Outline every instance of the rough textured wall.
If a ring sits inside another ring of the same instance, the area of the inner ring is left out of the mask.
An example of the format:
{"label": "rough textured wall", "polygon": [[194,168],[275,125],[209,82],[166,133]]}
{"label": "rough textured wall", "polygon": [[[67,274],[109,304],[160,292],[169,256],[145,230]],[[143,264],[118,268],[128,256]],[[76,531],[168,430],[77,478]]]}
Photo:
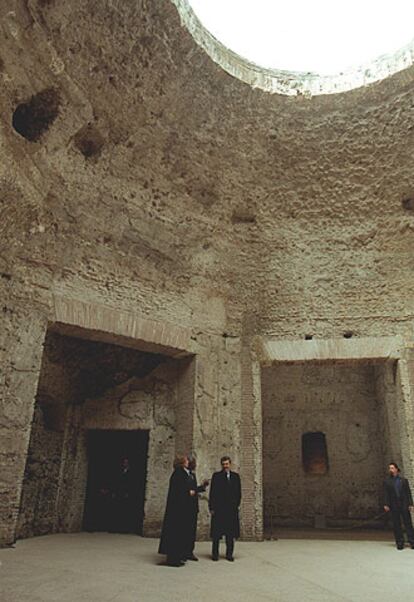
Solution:
{"label": "rough textured wall", "polygon": [[58,528],[57,521],[57,500],[59,495],[61,462],[63,441],[63,429],[65,422],[65,407],[61,405],[56,410],[63,414],[60,427],[50,423],[45,410],[40,404],[36,404],[24,477],[19,517],[17,528],[17,538],[24,538],[36,535],[42,535],[56,532]]}
{"label": "rough textured wall", "polygon": [[[371,366],[311,365],[285,365],[263,369],[262,391],[263,395],[263,442],[264,450],[263,467],[265,524],[270,525],[272,513],[273,524],[313,524],[316,515],[324,515],[332,525],[350,519],[369,519],[380,513],[382,482],[385,468],[382,437],[383,427],[379,422],[379,404],[376,393],[375,367]],[[305,471],[302,462],[302,435],[309,432],[323,432],[326,437],[329,467],[327,474],[310,474]]]}
{"label": "rough textured wall", "polygon": [[32,422],[34,401],[37,387],[43,341],[46,325],[44,318],[32,313],[28,316],[23,311],[15,310],[1,314],[7,318],[1,321],[0,335],[2,360],[1,364],[2,368],[0,382],[0,439],[1,443],[0,452],[1,471],[0,484],[0,545],[13,542],[15,538],[15,527],[19,512],[20,499],[22,490],[22,482],[30,436],[30,429]]}
{"label": "rough textured wall", "polygon": [[[401,415],[401,409],[404,404],[401,388],[398,376],[398,367],[396,363],[390,363],[383,366],[375,366],[376,390],[376,396],[379,403],[378,413],[379,427],[379,431],[378,435],[383,444],[384,458],[384,469],[389,462],[396,462],[404,470],[404,463],[402,453],[402,433],[404,429],[404,421]],[[407,466],[408,471],[411,466]]]}
{"label": "rough textured wall", "polygon": [[[266,333],[297,337],[310,330],[318,336],[341,335],[344,328],[374,335],[406,329],[412,290],[410,262],[412,213],[403,209],[400,201],[412,191],[410,168],[412,152],[411,69],[382,82],[347,94],[316,98],[288,98],[255,90],[223,72],[197,46],[180,23],[175,7],[166,1],[125,3],[56,2],[15,2],[15,13],[3,12],[3,139],[9,150],[3,168],[17,177],[3,179],[8,248],[5,258],[14,257],[13,270],[7,271],[13,282],[28,275],[14,291],[31,296],[32,287],[44,299],[50,289],[75,297],[99,300],[116,307],[139,307],[141,311],[203,327],[239,330],[241,313],[252,310]],[[50,113],[57,105],[57,117],[43,120],[45,127],[35,141],[22,137],[12,126],[13,111],[43,90],[57,90],[41,99]]]}
{"label": "rough textured wall", "polygon": [[[41,346],[56,295],[191,329],[195,352],[201,355],[194,414],[207,420],[207,428],[194,421],[194,434],[206,471],[216,467],[218,452],[231,445],[237,463],[249,463],[249,482],[254,481],[253,459],[239,453],[255,413],[248,377],[239,384],[241,344],[252,334],[291,339],[312,335],[331,339],[351,329],[357,337],[400,333],[410,340],[414,308],[412,179],[414,140],[412,94],[414,69],[408,69],[380,83],[344,94],[313,98],[272,95],[249,87],[221,70],[193,41],[170,0],[138,0],[130,2],[16,0],[0,4],[0,120],[0,264],[2,399],[0,422],[2,446],[2,542],[12,541],[40,366]],[[231,353],[222,350],[227,340],[235,344]],[[211,434],[211,443],[203,442],[202,429]]]}
{"label": "rough textured wall", "polygon": [[[197,456],[197,474],[199,481],[206,478],[210,479],[213,472],[220,469],[220,458],[224,455],[231,455],[234,470],[240,471],[242,462],[241,407],[240,400],[242,391],[240,361],[240,341],[238,337],[226,335],[215,337],[210,334],[198,333],[197,338],[197,355],[195,359],[195,393],[193,423],[193,449]],[[210,516],[208,511],[207,496],[203,494],[200,506],[198,529],[200,536],[209,537]]]}
{"label": "rough textured wall", "polygon": [[414,476],[413,461],[414,456],[412,435],[414,427],[413,367],[412,350],[407,346],[402,357],[396,364],[389,365],[381,372],[377,372],[377,395],[382,402],[381,414],[385,427],[384,437],[386,458],[386,463],[393,461],[397,462],[411,482]]}

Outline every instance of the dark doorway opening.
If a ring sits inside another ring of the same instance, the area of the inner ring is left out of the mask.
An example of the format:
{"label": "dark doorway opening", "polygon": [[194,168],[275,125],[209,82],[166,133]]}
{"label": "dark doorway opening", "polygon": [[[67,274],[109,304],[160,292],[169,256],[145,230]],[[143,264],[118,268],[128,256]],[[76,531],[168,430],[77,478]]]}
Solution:
{"label": "dark doorway opening", "polygon": [[106,531],[118,533],[129,533],[142,534],[143,526],[149,431],[145,430],[126,431],[122,430],[89,430],[88,435],[88,479],[84,519],[84,529],[88,531]]}

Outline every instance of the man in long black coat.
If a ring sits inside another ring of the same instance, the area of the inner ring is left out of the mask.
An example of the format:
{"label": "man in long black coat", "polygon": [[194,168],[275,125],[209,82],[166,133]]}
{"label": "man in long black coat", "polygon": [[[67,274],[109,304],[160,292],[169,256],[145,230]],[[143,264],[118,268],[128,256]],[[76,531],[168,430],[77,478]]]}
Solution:
{"label": "man in long black coat", "polygon": [[407,536],[408,542],[414,550],[414,532],[410,512],[413,507],[413,500],[408,480],[401,476],[399,466],[395,463],[389,463],[389,475],[384,482],[384,510],[391,513],[394,535],[397,549],[401,551],[404,547],[404,537],[401,525],[401,519],[403,521]]}
{"label": "man in long black coat", "polygon": [[193,499],[196,494],[189,477],[188,464],[188,458],[185,456],[177,456],[174,465],[174,471],[170,478],[166,507],[159,546],[158,553],[167,555],[167,565],[175,567],[183,566],[187,553],[188,542],[191,537],[192,522],[191,519],[194,503]]}
{"label": "man in long black coat", "polygon": [[225,535],[226,547],[226,559],[233,562],[234,540],[240,536],[239,509],[241,498],[241,483],[239,475],[231,470],[231,460],[227,455],[221,458],[222,470],[213,474],[211,482],[209,501],[209,508],[211,515],[211,526],[210,533],[212,540],[212,559],[216,561],[219,559],[219,542],[222,536]]}
{"label": "man in long black coat", "polygon": [[190,517],[191,526],[189,533],[189,539],[185,557],[186,560],[191,560],[196,561],[199,559],[195,556],[194,551],[197,529],[197,524],[199,509],[199,493],[205,492],[209,482],[207,479],[203,480],[201,485],[197,485],[197,479],[195,471],[196,467],[196,459],[192,454],[189,458],[189,462],[188,469],[189,469],[190,489],[194,489],[196,491],[196,495],[192,496],[192,505]]}

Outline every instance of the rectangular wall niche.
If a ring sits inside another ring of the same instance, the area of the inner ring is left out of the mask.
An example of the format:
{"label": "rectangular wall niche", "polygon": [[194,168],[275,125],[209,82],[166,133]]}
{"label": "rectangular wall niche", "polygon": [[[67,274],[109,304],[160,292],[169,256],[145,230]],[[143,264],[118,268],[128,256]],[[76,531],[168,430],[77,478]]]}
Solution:
{"label": "rectangular wall niche", "polygon": [[329,363],[309,363],[289,365],[282,363],[262,368],[263,458],[264,528],[268,530],[271,526],[314,526],[316,516],[325,516],[328,526],[356,524],[371,519],[381,512],[382,483],[388,457],[399,457],[396,441],[396,408],[402,394],[394,380],[393,363],[384,363],[375,365],[361,362],[341,364]]}
{"label": "rectangular wall niche", "polygon": [[322,475],[327,473],[328,469],[328,455],[325,434],[320,432],[310,432],[302,434],[302,462],[305,472],[309,474]]}

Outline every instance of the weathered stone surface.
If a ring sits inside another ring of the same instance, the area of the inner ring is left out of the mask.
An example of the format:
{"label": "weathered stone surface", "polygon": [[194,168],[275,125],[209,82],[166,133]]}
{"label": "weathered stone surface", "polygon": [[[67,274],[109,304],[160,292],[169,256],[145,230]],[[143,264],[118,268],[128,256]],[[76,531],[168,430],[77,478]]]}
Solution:
{"label": "weathered stone surface", "polygon": [[347,361],[368,361],[385,359],[396,360],[400,358],[404,349],[404,343],[401,337],[380,337],[368,338],[352,339],[311,340],[303,341],[278,341],[266,340],[260,347],[262,364],[271,363],[275,361],[282,362]]}
{"label": "weathered stone surface", "polygon": [[[281,524],[313,525],[316,515],[324,515],[332,525],[361,520],[369,520],[378,515],[381,505],[383,469],[389,460],[384,454],[384,445],[390,442],[381,433],[380,420],[381,408],[386,402],[383,389],[376,385],[376,371],[381,378],[386,367],[363,366],[356,364],[352,366],[340,365],[289,366],[283,365],[263,369],[263,449],[265,522],[267,526]],[[328,470],[326,474],[306,474],[302,459],[302,435],[314,432],[321,432],[325,435],[328,455]]]}
{"label": "weathered stone surface", "polygon": [[[198,453],[200,477],[215,471],[222,453],[231,453],[244,481],[243,530],[246,537],[260,537],[262,524],[262,394],[257,338],[266,343],[300,341],[311,335],[327,349],[345,336],[378,341],[383,360],[383,337],[402,338],[394,387],[391,370],[376,367],[372,373],[382,404],[376,415],[372,410],[361,439],[351,430],[347,436],[360,457],[368,450],[373,422],[384,435],[386,453],[372,456],[369,489],[359,498],[333,501],[319,497],[313,511],[320,511],[332,502],[339,512],[361,513],[372,502],[386,455],[396,452],[408,474],[413,474],[412,415],[414,370],[407,349],[412,349],[414,316],[413,215],[405,200],[412,197],[413,116],[412,95],[414,71],[412,67],[378,83],[339,95],[288,97],[255,89],[224,72],[194,41],[170,0],[123,2],[17,0],[0,4],[0,116],[0,313],[1,459],[1,542],[13,541],[36,392],[45,405],[58,393],[52,382],[59,382],[61,401],[72,401],[65,421],[62,459],[66,464],[56,504],[59,529],[80,529],[84,489],[71,487],[74,481],[85,482],[87,465],[83,424],[84,388],[68,349],[63,365],[50,365],[48,382],[39,377],[45,329],[84,339],[78,359],[95,366],[93,384],[106,382],[107,374],[87,343],[112,344],[170,358],[181,366],[169,385],[156,387],[118,411],[123,383],[140,375],[116,383],[110,370],[111,389],[121,394],[107,401],[107,425],[148,423],[150,399],[159,434],[156,452],[162,454],[160,478],[166,480],[174,451],[191,446]],[[12,126],[15,109],[47,89],[56,91],[46,126],[36,129],[36,141],[24,137]],[[301,390],[313,390],[308,402],[317,406],[321,375],[311,366],[285,403],[295,407]],[[170,439],[172,418],[166,410],[173,390],[177,400],[173,419],[184,419],[180,438]],[[327,415],[337,416],[345,395],[328,390],[324,399]],[[104,399],[106,389],[88,396],[96,424],[105,422],[92,400]],[[160,520],[162,500],[153,498],[154,531]],[[201,527],[206,534],[208,517],[203,503]],[[124,356],[121,372],[130,364]]]}

